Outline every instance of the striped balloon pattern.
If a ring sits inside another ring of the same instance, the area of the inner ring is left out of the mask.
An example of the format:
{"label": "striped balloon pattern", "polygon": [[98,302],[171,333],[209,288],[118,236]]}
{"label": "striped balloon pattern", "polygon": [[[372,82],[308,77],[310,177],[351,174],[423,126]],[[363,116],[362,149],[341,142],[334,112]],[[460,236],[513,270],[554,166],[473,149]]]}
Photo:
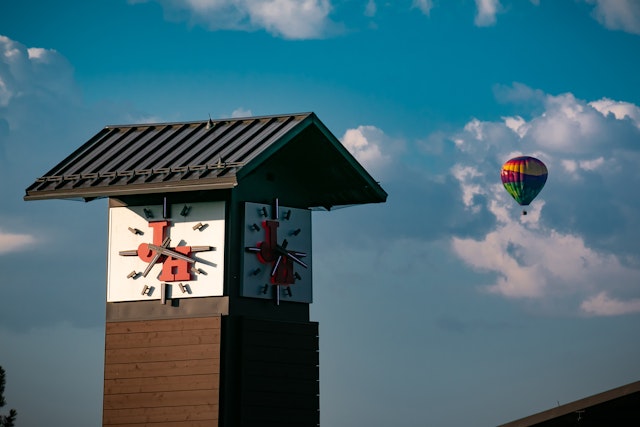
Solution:
{"label": "striped balloon pattern", "polygon": [[548,174],[547,168],[543,162],[533,157],[527,156],[522,156],[508,160],[503,166],[501,170],[501,179],[504,186],[507,191],[520,205],[525,206],[529,205],[539,193],[545,185]]}

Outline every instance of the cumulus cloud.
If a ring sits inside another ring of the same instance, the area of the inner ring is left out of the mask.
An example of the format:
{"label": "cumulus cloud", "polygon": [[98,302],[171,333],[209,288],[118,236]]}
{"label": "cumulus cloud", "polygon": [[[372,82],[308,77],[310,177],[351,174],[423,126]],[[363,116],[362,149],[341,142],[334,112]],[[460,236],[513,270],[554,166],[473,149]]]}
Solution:
{"label": "cumulus cloud", "polygon": [[402,142],[396,141],[384,134],[382,130],[374,126],[364,125],[353,129],[348,129],[341,138],[341,142],[356,159],[369,171],[376,176],[386,176],[386,170],[392,160],[402,149]]}
{"label": "cumulus cloud", "polygon": [[[156,0],[163,6],[166,18],[175,21],[187,20],[193,25],[202,25],[212,30],[229,30],[252,31],[262,29],[275,36],[287,39],[314,39],[323,38],[331,34],[335,27],[329,18],[332,8],[330,0]],[[136,0],[129,3],[142,3],[149,0]]]}
{"label": "cumulus cloud", "polygon": [[[68,83],[72,80],[72,69],[66,60],[54,50],[39,48],[27,48],[23,45],[4,36],[0,35],[0,107],[7,107],[11,101],[19,97],[27,96],[31,93],[44,91],[58,93],[64,93],[69,87]],[[56,77],[52,78],[48,71],[55,71]]]}
{"label": "cumulus cloud", "polygon": [[621,120],[630,119],[636,126],[640,126],[640,107],[628,102],[616,101],[606,98],[600,100],[591,102],[588,104],[604,115],[612,114],[616,119]]}
{"label": "cumulus cloud", "polygon": [[474,21],[475,25],[480,26],[493,26],[496,22],[496,16],[498,12],[500,12],[502,7],[499,0],[475,0],[477,10],[476,15]]}
{"label": "cumulus cloud", "polygon": [[619,30],[634,34],[640,34],[640,3],[636,0],[585,0],[587,3],[596,5],[592,13],[596,20],[606,28],[613,30]]}
{"label": "cumulus cloud", "polygon": [[[635,270],[625,267],[614,254],[599,252],[586,246],[583,238],[577,235],[565,234],[538,224],[541,211],[535,210],[536,220],[520,222],[509,218],[495,230],[489,233],[482,240],[452,238],[453,250],[466,262],[479,270],[497,272],[497,281],[488,287],[489,291],[511,298],[541,298],[573,294],[581,297],[608,285],[611,281],[625,283],[640,283],[640,270]],[[504,212],[495,212],[496,216],[505,219]],[[503,209],[496,204],[492,209]]]}
{"label": "cumulus cloud", "polygon": [[[510,298],[542,301],[557,298],[572,298],[582,302],[574,305],[574,310],[590,315],[615,315],[640,311],[640,250],[635,243],[640,236],[639,201],[629,195],[628,188],[636,188],[640,181],[637,165],[640,160],[640,138],[638,106],[627,102],[604,99],[588,102],[569,94],[539,96],[539,92],[514,84],[515,95],[504,92],[507,98],[521,100],[523,94],[529,94],[541,103],[542,112],[533,114],[528,120],[519,115],[491,123],[475,119],[468,122],[461,131],[451,137],[461,157],[450,170],[460,187],[460,203],[471,215],[487,211],[496,219],[496,226],[480,238],[454,236],[451,240],[452,251],[473,268],[495,275],[495,281],[485,288],[490,292]],[[521,216],[497,178],[500,165],[509,158],[523,154],[532,155],[543,160],[550,170],[547,186],[529,208],[529,215]]]}

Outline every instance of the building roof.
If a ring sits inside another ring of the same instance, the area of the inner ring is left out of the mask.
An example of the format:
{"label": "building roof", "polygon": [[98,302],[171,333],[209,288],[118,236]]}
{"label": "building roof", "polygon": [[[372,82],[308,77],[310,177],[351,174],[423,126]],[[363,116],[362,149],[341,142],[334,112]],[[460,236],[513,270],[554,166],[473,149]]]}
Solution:
{"label": "building roof", "polygon": [[563,427],[567,426],[598,427],[602,426],[615,427],[632,427],[640,425],[640,380],[629,384],[600,393],[529,416],[504,424],[498,427]]}
{"label": "building roof", "polygon": [[312,194],[306,202],[310,207],[321,206],[329,209],[336,206],[377,202],[385,202],[387,194],[313,113],[294,114],[176,123],[138,124],[107,126],[26,189],[25,200],[57,199],[78,199],[87,201],[97,198],[144,194],[224,189],[233,188],[259,167],[268,164],[284,169],[295,169],[300,173],[295,177],[305,181],[297,184]]}

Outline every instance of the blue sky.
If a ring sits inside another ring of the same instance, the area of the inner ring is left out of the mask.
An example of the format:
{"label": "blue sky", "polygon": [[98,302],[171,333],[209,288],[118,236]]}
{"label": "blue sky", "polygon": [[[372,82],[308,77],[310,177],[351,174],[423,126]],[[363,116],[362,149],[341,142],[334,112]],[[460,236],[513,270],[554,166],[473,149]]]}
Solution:
{"label": "blue sky", "polygon": [[[640,379],[640,216],[638,193],[640,154],[640,3],[633,0],[397,0],[226,0],[72,1],[0,0],[0,363],[7,372],[6,406],[17,408],[21,427],[48,425],[52,419],[65,419],[65,425],[99,425],[101,417],[107,217],[107,202],[21,201],[26,187],[107,124],[166,122],[313,111],[389,192],[388,203],[314,213],[314,299],[310,316],[321,324],[321,423],[328,426],[493,426]],[[547,164],[550,178],[525,218],[501,185],[498,172],[503,162],[519,154],[535,155]]]}

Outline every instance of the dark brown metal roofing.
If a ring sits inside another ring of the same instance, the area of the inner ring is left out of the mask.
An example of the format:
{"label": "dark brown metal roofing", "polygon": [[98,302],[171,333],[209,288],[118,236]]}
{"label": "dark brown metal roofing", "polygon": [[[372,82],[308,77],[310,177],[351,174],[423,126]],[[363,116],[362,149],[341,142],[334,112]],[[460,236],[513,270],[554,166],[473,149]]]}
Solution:
{"label": "dark brown metal roofing", "polygon": [[640,407],[640,381],[631,383],[566,404],[517,420],[504,424],[498,427],[568,427],[573,426],[596,427],[606,426],[611,427],[634,427],[640,425],[640,415],[638,411]]}
{"label": "dark brown metal roofing", "polygon": [[[234,188],[242,178],[296,139],[314,139],[309,144],[310,162],[327,155],[340,164],[338,175],[327,177],[327,185],[319,191],[335,193],[326,200],[317,200],[327,206],[376,202],[383,202],[387,195],[312,112],[297,114],[177,123],[142,124],[107,126],[56,166],[26,189],[25,200],[55,199],[79,199],[90,200],[94,198],[129,195]],[[294,144],[305,149],[305,141],[299,141]],[[325,177],[315,177],[323,182]]]}

